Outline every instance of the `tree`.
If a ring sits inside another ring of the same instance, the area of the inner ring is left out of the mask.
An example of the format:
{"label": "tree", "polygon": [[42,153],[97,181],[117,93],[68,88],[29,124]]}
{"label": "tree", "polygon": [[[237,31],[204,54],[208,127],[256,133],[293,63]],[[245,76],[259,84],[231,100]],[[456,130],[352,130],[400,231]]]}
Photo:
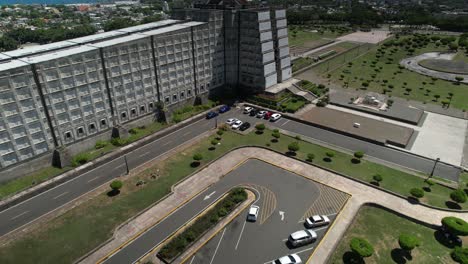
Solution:
{"label": "tree", "polygon": [[7,36],[2,36],[4,37],[0,37],[0,52],[9,51],[14,50],[18,48],[18,42],[12,38],[11,38]]}
{"label": "tree", "polygon": [[222,129],[218,129],[217,133],[218,137],[217,135],[217,140],[221,140],[221,136],[225,133],[224,132]]}
{"label": "tree", "polygon": [[315,157],[316,156],[312,153],[308,153],[307,156],[307,161],[312,162],[313,162],[313,161]]}
{"label": "tree", "polygon": [[429,179],[426,179],[425,182],[428,186],[427,187],[426,186],[427,190],[431,191],[431,187],[435,184],[435,182]]}
{"label": "tree", "polygon": [[410,190],[410,194],[414,197],[419,199],[420,198],[424,197],[424,191],[422,189],[418,188],[413,188]]}
{"label": "tree", "polygon": [[442,224],[443,228],[452,234],[456,236],[467,236],[468,234],[468,223],[462,219],[455,217],[444,217],[442,220]]}
{"label": "tree", "polygon": [[111,190],[112,188],[111,195],[116,195],[120,193],[120,189],[121,189],[123,185],[122,181],[116,180],[115,180],[111,182],[110,186]]}
{"label": "tree", "polygon": [[358,163],[360,163],[362,158],[364,157],[364,152],[360,151],[358,151],[354,153],[354,157],[355,157],[353,160],[353,162]]}
{"label": "tree", "polygon": [[468,248],[466,247],[458,247],[457,245],[451,253],[451,258],[452,256],[453,260],[459,263],[464,264],[468,263]]}
{"label": "tree", "polygon": [[460,76],[456,76],[455,79],[458,83],[462,82],[464,79],[464,77]]}
{"label": "tree", "polygon": [[255,132],[258,134],[263,134],[264,131],[266,127],[265,126],[262,122],[261,124],[257,124],[255,127],[257,131]]}
{"label": "tree", "polygon": [[435,96],[434,94],[435,101],[439,101],[438,100],[440,97],[440,95],[436,94]]}
{"label": "tree", "polygon": [[274,136],[273,142],[278,142],[278,140],[281,136],[281,134],[279,132],[275,131],[272,133],[273,138]]}
{"label": "tree", "polygon": [[398,243],[402,249],[410,252],[411,251],[415,248],[419,246],[420,246],[420,240],[415,236],[408,234],[401,234],[399,237]]}
{"label": "tree", "polygon": [[373,180],[378,184],[375,185],[379,185],[380,183],[383,179],[383,178],[380,174],[376,174],[373,176]]}
{"label": "tree", "polygon": [[214,138],[211,142],[212,147],[213,151],[217,145],[218,145],[219,141],[215,139]]}
{"label": "tree", "polygon": [[332,159],[335,155],[335,153],[331,151],[327,151],[329,152],[326,152],[326,156],[327,156],[325,159],[325,161],[330,162],[332,161]]}
{"label": "tree", "polygon": [[128,27],[136,25],[136,23],[129,18],[123,18],[119,17],[108,21],[103,26],[104,31],[110,31]]}
{"label": "tree", "polygon": [[362,258],[369,257],[374,253],[374,250],[372,246],[367,240],[361,238],[353,237],[350,242],[350,246],[351,250]]}
{"label": "tree", "polygon": [[409,95],[412,90],[411,88],[407,88],[405,89],[408,95]]}
{"label": "tree", "polygon": [[288,147],[289,152],[292,152],[290,153],[295,154],[295,152],[297,152],[300,148],[299,143],[297,142],[293,142],[289,144]]}
{"label": "tree", "polygon": [[192,167],[196,167],[200,165],[200,161],[203,159],[203,155],[200,153],[195,153],[193,156],[194,163],[193,161],[192,166]]}
{"label": "tree", "polygon": [[465,194],[464,190],[460,189],[458,189],[451,192],[450,197],[454,202],[459,203],[465,203],[467,200],[466,194]]}

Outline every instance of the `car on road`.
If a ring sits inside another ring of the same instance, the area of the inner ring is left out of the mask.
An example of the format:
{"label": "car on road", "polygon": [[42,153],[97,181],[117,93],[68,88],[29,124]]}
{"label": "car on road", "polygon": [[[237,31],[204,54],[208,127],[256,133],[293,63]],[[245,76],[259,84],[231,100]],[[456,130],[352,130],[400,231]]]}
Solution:
{"label": "car on road", "polygon": [[251,124],[248,122],[246,122],[242,124],[239,128],[240,131],[244,131],[248,129],[249,127],[250,129]]}
{"label": "car on road", "polygon": [[330,221],[328,217],[324,215],[315,215],[306,219],[305,223],[306,228],[313,228],[323,226],[330,224]]}
{"label": "car on road", "polygon": [[249,212],[247,216],[247,221],[254,222],[256,221],[259,213],[259,208],[260,210],[259,206],[253,205],[252,204],[249,210]]}
{"label": "car on road", "polygon": [[257,118],[263,118],[267,112],[262,110],[263,111],[259,111],[256,115]]}
{"label": "car on road", "polygon": [[268,120],[269,119],[270,119],[273,114],[274,113],[270,111],[266,111],[268,112],[264,115],[264,119]]}
{"label": "car on road", "polygon": [[281,114],[277,113],[275,113],[271,115],[270,121],[274,122],[275,121],[279,120],[281,118]]}
{"label": "car on road", "polygon": [[206,119],[210,119],[215,117],[219,115],[217,114],[219,113],[211,111],[206,114]]}
{"label": "car on road", "polygon": [[234,122],[231,126],[232,129],[237,129],[244,123],[240,120],[238,120]]}
{"label": "car on road", "polygon": [[231,109],[230,106],[226,105],[224,105],[219,108],[219,113],[224,113],[230,110]]}
{"label": "car on road", "polygon": [[255,110],[251,107],[245,107],[243,113],[248,114],[249,113],[253,110]]}
{"label": "car on road", "polygon": [[291,254],[280,258],[273,261],[272,260],[272,264],[291,264],[302,263],[302,262],[300,258],[297,254]]}
{"label": "car on road", "polygon": [[235,118],[230,118],[226,120],[226,124],[231,125],[237,121],[239,120]]}
{"label": "car on road", "polygon": [[312,242],[316,241],[317,237],[317,233],[311,230],[301,230],[293,233],[288,237],[288,241],[292,247],[297,247],[312,243]]}

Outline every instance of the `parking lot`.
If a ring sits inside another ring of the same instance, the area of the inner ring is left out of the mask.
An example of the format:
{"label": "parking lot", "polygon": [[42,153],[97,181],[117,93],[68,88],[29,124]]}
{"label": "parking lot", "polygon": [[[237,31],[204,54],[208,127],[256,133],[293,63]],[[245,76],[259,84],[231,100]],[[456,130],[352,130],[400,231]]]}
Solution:
{"label": "parking lot", "polygon": [[194,255],[187,259],[185,263],[193,264],[198,263],[268,263],[280,257],[293,253],[298,254],[303,262],[307,260],[326,232],[330,225],[313,229],[319,235],[317,240],[310,244],[295,248],[291,247],[287,242],[288,236],[295,231],[304,230],[304,219],[312,215],[321,214],[327,215],[333,223],[337,214],[349,197],[348,195],[324,185],[311,181],[300,176],[258,160],[250,160],[229,174],[227,179],[237,179],[241,178],[246,180],[243,185],[257,193],[258,199],[254,204],[261,208],[256,222],[246,222],[248,208],[216,235]]}

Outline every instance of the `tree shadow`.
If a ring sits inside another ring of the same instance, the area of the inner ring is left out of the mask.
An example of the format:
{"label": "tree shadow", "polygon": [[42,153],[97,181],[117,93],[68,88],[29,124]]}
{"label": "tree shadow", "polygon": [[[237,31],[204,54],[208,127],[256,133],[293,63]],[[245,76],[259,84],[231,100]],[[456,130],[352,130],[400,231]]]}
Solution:
{"label": "tree shadow", "polygon": [[431,192],[432,191],[430,187],[423,187],[422,189],[426,192]]}
{"label": "tree shadow", "polygon": [[456,247],[457,246],[462,246],[462,241],[457,237],[445,232],[441,230],[438,230],[434,232],[434,237],[439,243],[448,248],[452,249]]}
{"label": "tree shadow", "polygon": [[116,195],[120,194],[120,190],[114,189],[112,190],[108,192],[107,191],[107,196],[112,197],[116,196]]}
{"label": "tree shadow", "polygon": [[410,197],[407,197],[407,201],[411,204],[417,204],[419,203],[419,199],[412,196],[408,196]]}
{"label": "tree shadow", "polygon": [[370,183],[375,186],[378,186],[379,188],[380,184],[380,183],[376,181],[371,181]]}
{"label": "tree shadow", "polygon": [[331,158],[327,157],[323,158],[323,161],[326,162],[331,162],[332,161]]}
{"label": "tree shadow", "polygon": [[352,158],[351,161],[353,164],[358,164],[362,161],[361,160],[356,158]]}
{"label": "tree shadow", "polygon": [[208,150],[213,151],[216,149],[216,148],[212,146],[213,147],[208,148]]}
{"label": "tree shadow", "polygon": [[278,141],[278,139],[274,138],[270,140],[272,143],[277,143]]}
{"label": "tree shadow", "polygon": [[410,253],[400,248],[396,248],[391,251],[391,255],[392,259],[395,263],[401,264],[405,264],[407,261],[411,261],[412,259],[412,257]]}
{"label": "tree shadow", "polygon": [[195,168],[199,166],[200,164],[200,162],[198,161],[194,161],[189,165],[194,168]]}
{"label": "tree shadow", "polygon": [[344,264],[365,264],[365,262],[362,257],[361,257],[357,254],[351,251],[348,251],[344,253],[342,259]]}
{"label": "tree shadow", "polygon": [[255,133],[255,134],[260,135],[264,134],[263,133],[263,131],[257,130]]}
{"label": "tree shadow", "polygon": [[459,210],[462,209],[460,205],[459,204],[452,201],[446,201],[445,204],[448,208],[453,209]]}
{"label": "tree shadow", "polygon": [[296,157],[295,156],[297,155],[296,152],[291,151],[287,151],[286,154],[288,156]]}

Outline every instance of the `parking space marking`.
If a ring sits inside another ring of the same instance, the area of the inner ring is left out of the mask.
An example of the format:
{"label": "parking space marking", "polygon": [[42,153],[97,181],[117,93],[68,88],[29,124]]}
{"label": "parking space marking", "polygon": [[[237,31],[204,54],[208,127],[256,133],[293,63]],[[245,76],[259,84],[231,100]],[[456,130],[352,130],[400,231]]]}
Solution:
{"label": "parking space marking", "polygon": [[235,248],[236,251],[237,249],[239,244],[245,227],[247,221],[245,220],[244,219],[244,223],[241,230],[238,241],[237,242]]}
{"label": "parking space marking", "polygon": [[195,258],[195,255],[194,255],[191,260],[189,264],[192,264]]}
{"label": "parking space marking", "polygon": [[220,245],[225,233],[226,229],[225,227],[223,231],[223,232],[219,241],[216,248],[212,258],[210,262],[210,264],[212,264],[213,261],[216,255]]}
{"label": "parking space marking", "polygon": [[317,214],[322,215],[336,215],[349,198],[349,195],[324,185],[318,183],[319,193],[319,198],[315,200],[299,221],[299,223],[302,222],[309,217]]}
{"label": "parking space marking", "polygon": [[288,123],[289,122],[291,121],[289,120],[287,120],[287,121],[280,125],[280,127],[282,127]]}
{"label": "parking space marking", "polygon": [[[296,252],[290,254],[298,254],[308,251],[312,250],[314,247],[312,247]],[[262,264],[269,264],[273,262],[275,260],[277,259],[275,259],[273,260],[271,260],[264,263]]]}

